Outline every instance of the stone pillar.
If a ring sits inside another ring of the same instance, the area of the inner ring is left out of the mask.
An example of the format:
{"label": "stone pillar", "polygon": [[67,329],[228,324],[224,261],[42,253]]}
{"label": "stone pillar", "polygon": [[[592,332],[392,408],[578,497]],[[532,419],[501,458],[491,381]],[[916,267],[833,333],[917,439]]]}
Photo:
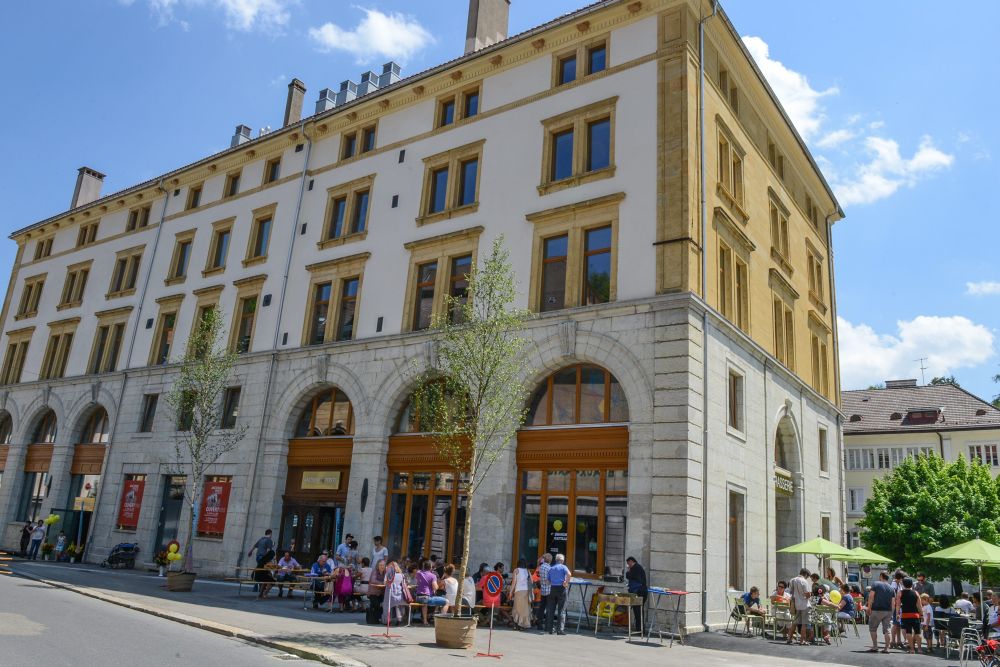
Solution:
{"label": "stone pillar", "polygon": [[[491,566],[499,560],[508,565],[513,551],[513,542],[516,490],[517,486],[516,435],[509,443],[481,483],[473,500],[469,566],[472,573],[480,562],[488,562]],[[460,556],[460,546],[456,544],[455,553]]]}
{"label": "stone pillar", "polygon": [[[56,509],[66,509],[70,485],[70,473],[74,451],[74,445],[57,438],[49,466],[50,486],[49,492],[42,505],[42,515],[46,516]],[[59,530],[65,530],[62,521],[53,526],[56,536]]]}
{"label": "stone pillar", "polygon": [[27,450],[27,445],[10,444],[3,475],[3,482],[0,486],[0,526],[3,530],[0,536],[0,548],[15,551],[19,548],[20,530],[23,525],[20,517],[16,515],[24,479],[23,467]]}
{"label": "stone pillar", "polygon": [[[370,557],[373,537],[382,533],[387,487],[387,458],[388,442],[385,438],[368,435],[357,435],[354,439],[344,527],[345,531],[353,534],[358,542],[360,555]],[[364,486],[367,481],[367,494]]]}

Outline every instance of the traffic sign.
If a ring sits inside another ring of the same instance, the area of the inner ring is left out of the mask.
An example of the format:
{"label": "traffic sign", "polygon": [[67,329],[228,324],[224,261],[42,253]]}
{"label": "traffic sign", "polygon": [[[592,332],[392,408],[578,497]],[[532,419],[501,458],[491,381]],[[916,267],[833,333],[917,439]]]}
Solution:
{"label": "traffic sign", "polygon": [[499,606],[500,602],[500,596],[503,586],[503,577],[499,574],[494,572],[487,575],[483,586],[483,607],[492,607]]}

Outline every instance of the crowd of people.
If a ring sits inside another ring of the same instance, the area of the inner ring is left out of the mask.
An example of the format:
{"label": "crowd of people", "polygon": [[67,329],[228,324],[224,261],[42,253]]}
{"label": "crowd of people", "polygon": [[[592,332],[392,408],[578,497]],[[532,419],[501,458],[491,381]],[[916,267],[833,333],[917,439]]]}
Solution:
{"label": "crowd of people", "polygon": [[[985,605],[978,591],[959,595],[935,594],[934,586],[923,573],[918,573],[914,579],[901,569],[893,573],[881,572],[877,580],[863,592],[860,585],[845,583],[832,568],[827,568],[825,578],[804,568],[789,582],[779,581],[770,598],[772,605],[787,606],[792,619],[783,623],[783,632],[786,643],[810,644],[816,642],[830,643],[830,633],[835,622],[842,634],[847,624],[866,619],[872,643],[869,652],[889,653],[892,648],[914,654],[920,652],[931,654],[936,646],[943,647],[949,633],[948,618],[959,617],[967,619],[972,627],[982,630],[984,637],[1000,640],[1000,592],[985,591]],[[741,596],[746,628],[749,632],[752,617],[767,615],[760,601],[759,589],[755,586]]]}

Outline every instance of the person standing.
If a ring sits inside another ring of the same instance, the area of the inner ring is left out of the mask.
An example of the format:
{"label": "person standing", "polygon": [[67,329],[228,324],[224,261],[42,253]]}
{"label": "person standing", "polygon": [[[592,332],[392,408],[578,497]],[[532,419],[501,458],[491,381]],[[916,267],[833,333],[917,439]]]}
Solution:
{"label": "person standing", "polygon": [[916,574],[916,581],[913,588],[918,594],[926,594],[931,598],[935,597],[934,585],[926,579],[926,575],[922,572]]}
{"label": "person standing", "polygon": [[38,521],[32,531],[31,536],[29,549],[26,558],[32,560],[37,560],[39,549],[46,535],[46,527],[42,521]]}
{"label": "person standing", "polygon": [[28,521],[22,528],[20,536],[20,548],[19,553],[22,558],[27,558],[28,550],[34,528],[34,521]]}
{"label": "person standing", "polygon": [[635,623],[637,624],[641,634],[642,630],[642,611],[646,606],[648,595],[648,586],[646,573],[642,567],[635,558],[630,556],[626,560],[627,569],[625,575],[629,593],[642,597],[642,607],[633,606],[632,611]]}
{"label": "person standing", "polygon": [[406,606],[410,600],[409,590],[400,567],[395,561],[388,563],[385,573],[385,593],[383,599],[383,623],[388,624],[392,616],[396,616],[395,621],[397,625],[401,622],[403,614],[402,608]]}
{"label": "person standing", "polygon": [[[547,574],[551,589],[546,602],[545,631],[549,634],[565,635],[565,620],[563,615],[565,603],[572,573],[565,565],[565,556],[558,553],[555,557],[555,565],[552,565]],[[558,630],[555,630],[557,617],[558,619]]]}
{"label": "person standing", "polygon": [[61,562],[67,546],[67,539],[64,532],[60,531],[57,538],[54,549],[56,562]]}
{"label": "person standing", "polygon": [[251,556],[256,550],[257,568],[262,567],[265,557],[271,552],[270,560],[274,554],[274,543],[272,537],[272,529],[266,529],[262,537],[258,539],[248,552],[247,557]]}
{"label": "person standing", "polygon": [[868,652],[878,652],[878,630],[881,625],[885,645],[881,653],[888,653],[891,641],[890,636],[890,629],[895,601],[895,596],[889,582],[888,572],[882,571],[879,581],[872,584],[868,599],[869,619],[869,629],[872,640],[872,647]]}
{"label": "person standing", "polygon": [[373,567],[377,565],[379,561],[383,561],[388,562],[389,553],[387,548],[382,543],[382,536],[375,536],[373,539],[373,548],[371,562]]}
{"label": "person standing", "polygon": [[788,637],[786,643],[790,645],[793,641],[794,633],[797,627],[800,634],[799,644],[803,645],[811,641],[810,620],[811,588],[809,580],[810,574],[808,569],[802,568],[798,576],[792,579],[790,583],[790,592],[794,613],[793,623],[789,625]]}
{"label": "person standing", "polygon": [[540,630],[544,629],[546,611],[548,597],[551,591],[551,584],[549,580],[548,574],[551,567],[552,557],[551,553],[545,552],[539,560],[536,572],[539,584],[540,599],[539,600],[536,614],[537,626]]}
{"label": "person standing", "polygon": [[335,566],[349,567],[350,554],[351,550],[350,544],[353,540],[353,534],[346,534],[342,543],[338,545],[334,553]]}
{"label": "person standing", "polygon": [[522,558],[518,561],[517,566],[511,576],[511,595],[513,602],[512,617],[515,624],[515,629],[522,630],[531,627],[531,606],[530,595],[533,587],[526,560]]}
{"label": "person standing", "polygon": [[920,630],[922,612],[919,594],[913,590],[913,580],[906,576],[902,582],[902,587],[897,594],[895,601],[895,607],[899,610],[899,614],[901,631],[905,637],[908,654],[915,654]]}

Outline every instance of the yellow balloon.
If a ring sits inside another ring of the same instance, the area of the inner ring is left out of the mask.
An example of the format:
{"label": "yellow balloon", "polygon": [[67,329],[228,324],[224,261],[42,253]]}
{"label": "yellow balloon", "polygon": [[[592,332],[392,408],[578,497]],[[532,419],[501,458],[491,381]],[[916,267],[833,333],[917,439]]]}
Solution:
{"label": "yellow balloon", "polygon": [[172,553],[176,553],[178,550],[178,545],[176,544],[170,544],[168,547],[168,552],[172,554]]}
{"label": "yellow balloon", "polygon": [[835,604],[839,604],[842,598],[840,591],[834,590],[829,593],[829,597],[831,601]]}

